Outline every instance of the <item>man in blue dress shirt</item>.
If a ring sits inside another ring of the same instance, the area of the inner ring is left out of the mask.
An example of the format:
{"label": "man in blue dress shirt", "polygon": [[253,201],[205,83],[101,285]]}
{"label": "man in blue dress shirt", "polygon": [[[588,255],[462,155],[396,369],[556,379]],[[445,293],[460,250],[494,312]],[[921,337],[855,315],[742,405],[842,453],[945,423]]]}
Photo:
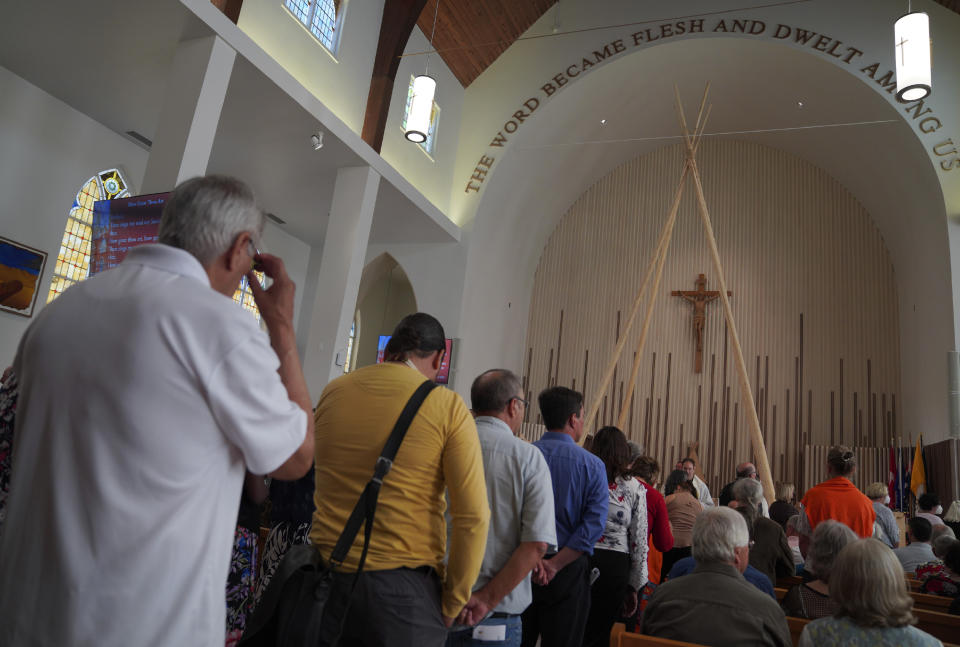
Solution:
{"label": "man in blue dress shirt", "polygon": [[546,431],[535,444],[543,454],[550,471],[553,488],[558,552],[545,557],[533,571],[533,601],[522,616],[523,647],[534,647],[539,637],[543,646],[577,646],[581,644],[590,604],[589,558],[604,529],[608,512],[608,488],[604,463],[578,445],[583,433],[583,394],[564,387],[552,387],[539,394],[539,404]]}

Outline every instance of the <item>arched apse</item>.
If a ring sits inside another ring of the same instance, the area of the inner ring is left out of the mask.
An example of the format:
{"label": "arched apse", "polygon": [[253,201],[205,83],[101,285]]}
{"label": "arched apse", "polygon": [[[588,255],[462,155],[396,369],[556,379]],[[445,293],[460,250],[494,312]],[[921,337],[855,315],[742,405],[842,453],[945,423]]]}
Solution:
{"label": "arched apse", "polygon": [[417,311],[417,303],[413,288],[404,270],[390,254],[382,253],[367,264],[362,273],[357,301],[358,319],[363,323],[355,340],[354,366],[359,367],[375,364],[377,357],[377,343],[380,335],[390,335],[395,326],[403,316]]}
{"label": "arched apse", "polygon": [[[517,134],[484,187],[476,213],[468,228],[470,245],[461,318],[461,371],[479,371],[492,361],[520,369],[535,267],[548,237],[572,202],[598,179],[623,162],[667,144],[678,131],[672,105],[673,84],[680,86],[689,111],[694,111],[706,82],[712,81],[709,133],[739,133],[734,137],[785,151],[817,166],[841,183],[869,212],[889,248],[900,298],[899,321],[903,384],[903,430],[915,434],[923,430],[932,441],[946,434],[945,352],[955,347],[950,254],[943,192],[923,145],[898,110],[866,83],[854,82],[850,73],[807,52],[780,44],[738,39],[703,38],[649,48],[597,68],[548,103]],[[783,125],[799,121],[810,125],[879,122],[866,125],[779,131]],[[671,193],[676,181],[670,181],[662,189]]]}
{"label": "arched apse", "polygon": [[[889,438],[900,430],[900,372],[897,287],[888,249],[868,212],[832,176],[798,157],[758,144],[718,138],[701,144],[697,161],[712,172],[702,179],[719,245],[734,314],[775,479],[795,483],[801,491],[822,479],[821,460],[807,460],[814,448],[846,443],[861,449],[858,484],[881,480],[887,473]],[[674,195],[661,189],[683,162],[683,146],[676,143],[623,163],[586,190],[571,206],[547,241],[535,273],[523,369],[526,389],[533,394],[554,383],[583,390],[591,403],[626,323],[653,245]],[[722,487],[736,465],[752,454],[734,361],[720,302],[707,303],[702,331],[702,369],[697,373],[692,306],[670,292],[692,290],[699,273],[706,275],[706,290],[717,290],[717,281],[692,188],[682,198],[631,403],[622,430],[665,466],[676,462],[690,440],[700,441],[701,466],[712,491]],[[604,391],[593,429],[616,423],[627,391],[641,327],[638,322],[630,332],[611,384]],[[539,423],[537,411],[531,410],[527,422]]]}

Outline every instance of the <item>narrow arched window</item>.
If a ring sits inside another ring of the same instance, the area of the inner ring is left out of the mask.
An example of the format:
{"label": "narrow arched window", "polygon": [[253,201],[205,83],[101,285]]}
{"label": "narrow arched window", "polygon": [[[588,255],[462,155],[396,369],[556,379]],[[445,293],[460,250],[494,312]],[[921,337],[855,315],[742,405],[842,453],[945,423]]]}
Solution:
{"label": "narrow arched window", "polygon": [[358,324],[359,312],[356,312],[351,326],[348,337],[346,353],[344,361],[343,373],[347,373],[355,367],[356,338],[358,333]]}
{"label": "narrow arched window", "polygon": [[[91,177],[81,186],[68,213],[66,226],[54,271],[47,303],[53,300],[69,287],[88,278],[90,273],[91,247],[93,232],[93,215],[94,203],[101,200],[110,200],[130,196],[127,182],[118,169],[114,168],[102,171]],[[250,311],[259,322],[261,318],[246,277],[243,277],[232,299],[246,310]],[[256,273],[262,285],[265,277],[262,273]],[[155,238],[142,242],[155,242]]]}
{"label": "narrow arched window", "polygon": [[90,256],[90,248],[92,233],[93,206],[95,201],[129,196],[128,185],[118,169],[114,168],[102,171],[91,177],[81,186],[69,211],[65,230],[55,266],[47,303],[49,303],[70,286],[87,278],[89,274]]}

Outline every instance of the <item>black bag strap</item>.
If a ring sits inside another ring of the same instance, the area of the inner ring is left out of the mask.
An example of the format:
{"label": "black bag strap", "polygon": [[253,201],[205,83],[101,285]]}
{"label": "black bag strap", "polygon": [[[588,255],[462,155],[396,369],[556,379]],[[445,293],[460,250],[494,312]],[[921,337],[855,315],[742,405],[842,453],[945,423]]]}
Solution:
{"label": "black bag strap", "polygon": [[434,388],[438,386],[435,382],[428,380],[421,384],[409,399],[397,420],[376,462],[374,473],[357,502],[333,550],[329,561],[332,567],[340,567],[347,556],[362,523],[366,520],[364,543],[357,571],[358,575],[362,572],[370,543],[376,506],[383,480],[392,468],[393,461],[409,427],[425,399]]}

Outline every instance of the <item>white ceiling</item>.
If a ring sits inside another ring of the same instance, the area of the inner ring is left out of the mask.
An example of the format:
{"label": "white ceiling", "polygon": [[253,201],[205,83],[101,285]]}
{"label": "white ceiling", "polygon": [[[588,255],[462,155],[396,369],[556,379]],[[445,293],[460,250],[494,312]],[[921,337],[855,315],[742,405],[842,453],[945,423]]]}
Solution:
{"label": "white ceiling", "polygon": [[149,2],[141,0],[124,3],[107,0],[84,0],[80,2],[5,2],[0,27],[0,64],[61,100],[119,133],[133,130],[153,139],[166,87],[166,78],[177,44],[186,32],[187,37],[199,27],[179,2]]}
{"label": "white ceiling", "polygon": [[[179,41],[211,35],[213,31],[180,2],[85,0],[81,2],[39,3],[8,3],[0,27],[0,64],[121,135],[131,129],[153,140],[166,93],[176,89],[167,78]],[[368,164],[373,151],[366,149],[363,156],[325,129],[317,118],[241,54],[235,63],[207,171],[235,175],[250,183],[265,209],[287,222],[282,228],[311,245],[322,245],[338,168]],[[413,201],[410,187],[392,171],[380,183],[370,242],[452,242],[451,226],[441,227]],[[314,152],[308,138],[319,130],[325,130],[323,149]],[[357,136],[351,145],[366,148]],[[393,184],[398,181],[405,186],[403,191]]]}

